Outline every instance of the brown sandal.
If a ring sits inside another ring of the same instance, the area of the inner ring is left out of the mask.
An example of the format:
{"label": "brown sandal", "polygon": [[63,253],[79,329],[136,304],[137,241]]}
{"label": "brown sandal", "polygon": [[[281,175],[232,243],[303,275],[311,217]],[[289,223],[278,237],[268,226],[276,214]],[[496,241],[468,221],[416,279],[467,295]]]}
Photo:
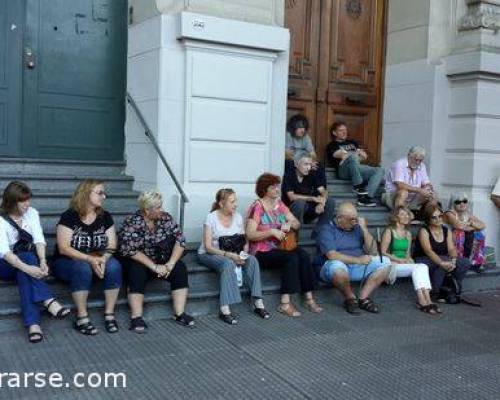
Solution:
{"label": "brown sandal", "polygon": [[323,308],[317,304],[315,300],[313,299],[309,299],[304,302],[304,307],[309,311],[313,313],[319,314],[320,313],[323,311]]}
{"label": "brown sandal", "polygon": [[296,309],[292,303],[280,303],[280,304],[277,309],[278,312],[289,317],[297,317],[301,316],[301,313]]}

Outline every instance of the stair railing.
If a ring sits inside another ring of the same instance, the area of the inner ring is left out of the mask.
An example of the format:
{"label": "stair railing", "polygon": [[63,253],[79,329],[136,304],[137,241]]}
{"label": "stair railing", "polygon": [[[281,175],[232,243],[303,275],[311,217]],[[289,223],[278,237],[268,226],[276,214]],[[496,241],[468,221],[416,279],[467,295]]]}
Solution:
{"label": "stair railing", "polygon": [[128,91],[126,94],[127,103],[128,102],[134,111],[145,132],[146,136],[150,141],[167,171],[170,177],[174,183],[181,197],[179,223],[182,230],[184,227],[184,219],[185,203],[190,202],[187,196],[161,150],[156,139],[153,135],[152,132],[144,118],[136,103]]}

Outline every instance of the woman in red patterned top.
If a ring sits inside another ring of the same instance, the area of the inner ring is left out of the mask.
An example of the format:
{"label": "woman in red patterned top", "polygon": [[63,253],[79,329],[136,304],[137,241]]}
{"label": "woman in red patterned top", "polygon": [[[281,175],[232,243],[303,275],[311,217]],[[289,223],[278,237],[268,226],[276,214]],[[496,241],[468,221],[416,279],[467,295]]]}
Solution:
{"label": "woman in red patterned top", "polygon": [[315,302],[312,291],[315,283],[315,276],[308,253],[299,247],[291,251],[279,249],[280,242],[284,240],[286,235],[291,229],[298,230],[300,226],[299,222],[281,200],[280,177],[269,173],[264,173],[256,181],[256,193],[259,198],[250,207],[247,217],[246,235],[250,243],[250,251],[258,260],[260,265],[265,268],[281,268],[281,301],[277,311],[287,316],[296,317],[302,315],[290,301],[290,295],[299,292],[303,293],[305,298],[304,306],[311,312],[318,313],[323,309]]}

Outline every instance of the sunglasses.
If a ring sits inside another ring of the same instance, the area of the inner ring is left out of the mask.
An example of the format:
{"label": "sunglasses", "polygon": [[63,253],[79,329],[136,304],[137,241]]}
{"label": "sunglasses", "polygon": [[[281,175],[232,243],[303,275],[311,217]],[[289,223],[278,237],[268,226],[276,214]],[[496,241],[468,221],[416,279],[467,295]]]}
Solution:
{"label": "sunglasses", "polygon": [[462,204],[460,203],[467,204],[468,202],[468,200],[467,199],[463,199],[461,200],[455,200],[454,203],[456,205]]}

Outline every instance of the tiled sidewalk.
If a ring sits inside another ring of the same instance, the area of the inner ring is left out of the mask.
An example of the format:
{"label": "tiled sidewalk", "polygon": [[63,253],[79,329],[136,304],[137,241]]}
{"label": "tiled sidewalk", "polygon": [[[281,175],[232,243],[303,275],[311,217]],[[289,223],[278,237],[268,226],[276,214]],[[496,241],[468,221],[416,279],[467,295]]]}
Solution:
{"label": "tiled sidewalk", "polygon": [[[445,313],[439,317],[432,317],[417,311],[410,300],[382,303],[382,314],[376,315],[349,316],[339,307],[340,299],[324,299],[325,311],[319,316],[304,312],[303,318],[289,319],[275,313],[270,321],[260,320],[244,306],[239,307],[240,324],[232,327],[224,324],[213,316],[200,317],[196,330],[183,328],[166,319],[149,321],[150,331],[143,337],[126,330],[126,315],[120,315],[121,331],[113,336],[102,331],[97,337],[85,337],[70,329],[70,321],[56,321],[45,324],[46,341],[39,345],[30,345],[18,330],[8,329],[0,334],[0,372],[59,372],[67,379],[77,372],[124,372],[127,376],[127,389],[101,388],[97,389],[53,388],[6,389],[6,378],[1,379],[4,387],[0,388],[0,399],[18,398],[27,399],[250,399],[382,399],[471,400],[500,399],[500,292],[480,295],[485,305],[481,309],[463,305],[445,307]],[[93,315],[96,325],[102,326],[99,315]]]}

